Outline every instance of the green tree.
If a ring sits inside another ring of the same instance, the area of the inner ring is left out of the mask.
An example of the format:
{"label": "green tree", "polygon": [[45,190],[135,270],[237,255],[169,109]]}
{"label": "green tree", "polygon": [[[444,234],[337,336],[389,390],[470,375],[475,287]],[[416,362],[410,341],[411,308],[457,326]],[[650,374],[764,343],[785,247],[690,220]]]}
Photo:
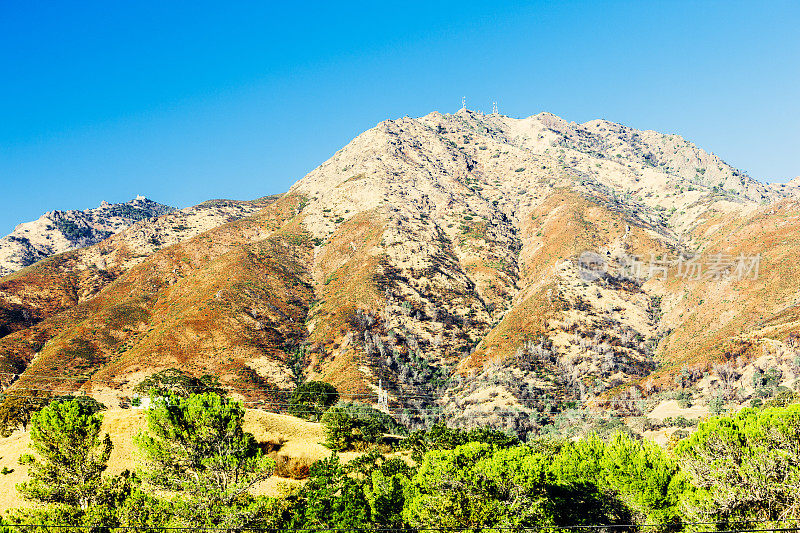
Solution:
{"label": "green tree", "polygon": [[18,428],[26,430],[34,413],[50,403],[50,398],[42,392],[36,391],[29,391],[21,392],[13,391],[3,395],[0,407],[0,434],[7,436],[14,430]]}
{"label": "green tree", "polygon": [[254,436],[242,429],[244,410],[240,404],[214,393],[206,393],[185,398],[174,396],[159,399],[148,412],[148,433],[140,433],[135,440],[144,453],[148,467],[145,479],[155,487],[180,494],[180,499],[175,502],[177,510],[185,522],[242,527],[251,522],[258,513],[258,502],[249,495],[248,489],[271,475],[275,462],[261,453]]}
{"label": "green tree", "polygon": [[92,397],[84,394],[79,395],[60,395],[53,398],[53,400],[64,402],[75,401],[86,405],[86,406],[91,412],[96,413],[106,410],[106,406]]}
{"label": "green tree", "polygon": [[[434,523],[443,527],[477,529],[484,527],[505,527],[526,525],[523,516],[516,521],[509,512],[509,508],[516,503],[510,496],[512,479],[508,479],[509,471],[498,464],[487,465],[487,461],[492,461],[493,450],[490,444],[474,442],[458,446],[452,450],[434,450],[426,453],[418,471],[411,480],[406,491],[406,505],[403,511],[403,517],[413,528]],[[526,516],[536,515],[535,521],[541,524],[552,523],[543,511],[544,497],[540,494],[524,494],[525,490],[515,490],[515,494],[528,505]],[[533,475],[541,480],[543,470]],[[483,475],[487,470],[491,472],[491,478]],[[527,480],[522,480],[523,484],[528,485]],[[498,484],[499,478],[506,478]]]}
{"label": "green tree", "polygon": [[308,351],[308,347],[304,345],[300,345],[291,349],[287,352],[287,365],[291,372],[293,381],[297,387],[303,382],[304,377],[304,373],[307,367]]}
{"label": "green tree", "polygon": [[138,486],[116,507],[118,523],[129,528],[128,533],[132,530],[147,533],[152,533],[153,529],[170,525],[174,514],[174,507],[171,502],[160,499],[143,491]]}
{"label": "green tree", "polygon": [[[130,472],[126,471],[116,476],[104,476],[89,506],[83,508],[61,502],[51,502],[46,506],[27,507],[11,510],[8,515],[10,524],[37,524],[43,527],[34,529],[43,533],[50,531],[64,531],[64,526],[71,526],[80,531],[106,533],[112,528],[125,524],[138,525],[132,521],[128,521],[123,511],[135,504],[141,502],[144,495],[140,488],[140,481]],[[141,508],[138,512],[148,512]],[[155,501],[155,497],[149,499]]]}
{"label": "green tree", "polygon": [[679,443],[675,451],[683,467],[700,490],[684,503],[691,516],[711,516],[731,526],[746,520],[778,520],[800,516],[800,405],[794,404],[783,408],[777,407],[761,410],[747,408],[732,416],[715,417],[700,424],[696,432]]}
{"label": "green tree", "polygon": [[403,517],[413,528],[434,523],[444,526],[472,530],[495,527],[537,527],[556,524],[563,525],[576,525],[590,523],[625,523],[625,517],[591,484],[559,483],[551,471],[551,457],[524,446],[501,448],[485,443],[471,442],[449,450],[433,450],[426,453],[417,471],[406,487]]}
{"label": "green tree", "polygon": [[359,443],[378,443],[382,438],[384,433],[402,432],[403,430],[392,417],[367,405],[355,402],[345,403],[340,402],[326,411],[322,418],[326,440],[325,445],[333,450],[342,451],[354,448]]}
{"label": "green tree", "polygon": [[667,456],[659,446],[652,442],[635,439],[628,435],[621,433],[612,439],[606,447],[601,464],[603,475],[596,483],[602,488],[611,488],[634,515],[634,519],[638,519],[643,523],[656,523],[660,524],[675,523],[680,521],[679,501],[687,487],[687,481],[674,460]]}
{"label": "green tree", "polygon": [[424,454],[431,450],[440,450],[453,449],[458,446],[471,442],[482,442],[502,447],[508,447],[520,444],[519,438],[501,431],[484,427],[467,430],[456,428],[450,428],[443,424],[437,423],[428,430],[419,430],[414,432],[402,443],[404,448],[411,450],[412,458],[416,461],[421,461]]}
{"label": "green tree", "polygon": [[55,401],[32,416],[31,424],[31,445],[37,456],[26,454],[20,458],[20,463],[28,466],[30,480],[17,485],[17,489],[25,498],[45,503],[56,503],[85,510],[107,497],[115,481],[105,482],[102,476],[112,449],[112,443],[108,435],[100,437],[102,418],[87,403],[76,401],[63,402]]}
{"label": "green tree", "polygon": [[300,495],[300,499],[291,524],[292,529],[323,529],[327,528],[344,529],[363,529],[370,526],[371,510],[363,489],[363,482],[348,475],[348,471],[335,453],[332,457],[315,462],[311,467],[310,476]]}
{"label": "green tree", "polygon": [[299,417],[314,421],[318,421],[329,408],[338,402],[339,395],[335,387],[328,383],[317,381],[310,381],[298,385],[292,393],[289,400],[289,413]]}
{"label": "green tree", "polygon": [[413,473],[413,469],[401,459],[396,457],[388,459],[374,448],[369,452],[350,461],[346,466],[346,474],[362,481],[362,488],[370,507],[370,518],[371,526],[375,528],[387,529],[391,528],[404,529],[408,528],[402,517],[402,513],[405,503],[404,489],[408,484]]}
{"label": "green tree", "polygon": [[666,524],[680,521],[680,500],[688,485],[685,476],[681,473],[677,464],[654,443],[635,439],[624,433],[619,433],[607,443],[595,435],[573,442],[565,442],[553,459],[551,468],[558,481],[569,483],[588,483],[596,486],[602,491],[616,498],[636,522]]}
{"label": "green tree", "polygon": [[149,394],[154,397],[166,397],[172,395],[187,397],[192,394],[211,392],[222,395],[223,391],[216,376],[206,374],[198,378],[175,368],[169,368],[151,375],[135,386],[134,390],[141,394]]}

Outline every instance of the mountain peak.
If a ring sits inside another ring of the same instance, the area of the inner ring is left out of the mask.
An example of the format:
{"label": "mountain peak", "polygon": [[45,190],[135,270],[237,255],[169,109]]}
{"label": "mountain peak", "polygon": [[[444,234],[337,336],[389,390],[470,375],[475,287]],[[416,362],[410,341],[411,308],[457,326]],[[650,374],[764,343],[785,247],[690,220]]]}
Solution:
{"label": "mountain peak", "polygon": [[174,208],[151,201],[143,196],[139,196],[126,203],[111,204],[104,200],[98,207],[84,210],[50,211],[44,214],[37,220],[17,225],[12,233],[0,239],[0,276],[4,276],[52,255],[97,243],[141,220],[152,218],[173,211]]}

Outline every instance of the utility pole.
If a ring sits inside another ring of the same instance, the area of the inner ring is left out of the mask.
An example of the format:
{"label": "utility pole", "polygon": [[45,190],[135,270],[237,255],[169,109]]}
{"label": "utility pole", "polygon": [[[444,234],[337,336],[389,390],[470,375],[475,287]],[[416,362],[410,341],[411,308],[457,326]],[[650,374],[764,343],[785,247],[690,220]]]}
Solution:
{"label": "utility pole", "polygon": [[384,391],[382,387],[382,380],[379,380],[378,389],[378,409],[383,412],[389,414],[388,395],[388,391]]}

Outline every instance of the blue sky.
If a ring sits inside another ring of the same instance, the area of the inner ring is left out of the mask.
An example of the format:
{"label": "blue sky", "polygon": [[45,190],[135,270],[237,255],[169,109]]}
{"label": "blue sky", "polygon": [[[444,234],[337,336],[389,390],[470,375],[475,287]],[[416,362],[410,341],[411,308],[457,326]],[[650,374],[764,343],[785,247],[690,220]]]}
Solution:
{"label": "blue sky", "polygon": [[85,209],[105,201],[126,201],[139,193],[180,208],[218,197],[248,199],[283,191],[362,131],[387,118],[457,111],[464,95],[470,108],[489,111],[495,99],[504,114],[521,118],[544,110],[578,122],[604,117],[633,127],[681,134],[762,181],[783,181],[800,173],[800,37],[800,3],[793,1],[734,2],[631,1],[497,2],[207,2],[203,1],[49,2],[0,0],[0,235],[9,232],[14,225],[53,209]]}

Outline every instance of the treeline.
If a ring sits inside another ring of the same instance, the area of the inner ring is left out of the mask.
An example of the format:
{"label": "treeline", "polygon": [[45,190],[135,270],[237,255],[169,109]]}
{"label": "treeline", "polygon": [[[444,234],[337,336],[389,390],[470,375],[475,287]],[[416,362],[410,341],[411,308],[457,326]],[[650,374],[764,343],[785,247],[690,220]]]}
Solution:
{"label": "treeline", "polygon": [[[145,463],[142,471],[109,476],[105,471],[113,443],[100,433],[102,414],[83,400],[57,400],[33,415],[29,426],[34,454],[20,459],[29,468],[30,480],[17,486],[20,493],[38,506],[11,511],[3,517],[3,530],[18,530],[13,524],[39,524],[35,529],[68,525],[99,532],[122,525],[137,531],[161,527],[263,528],[276,530],[321,529],[341,530],[455,528],[473,531],[484,529],[639,524],[656,531],[757,529],[800,517],[800,405],[744,410],[733,416],[711,418],[669,451],[621,432],[609,440],[594,436],[576,440],[536,439],[525,442],[499,431],[482,428],[466,431],[439,426],[386,442],[385,435],[398,428],[390,417],[361,404],[330,404],[333,394],[304,397],[300,404],[316,404],[311,416],[321,416],[330,448],[364,450],[364,455],[346,463],[336,454],[312,464],[306,483],[277,497],[255,496],[251,488],[272,475],[275,465],[252,435],[242,429],[244,410],[240,404],[214,392],[181,395],[173,392],[157,398],[147,413],[148,428],[135,438]],[[766,522],[754,529],[752,520]]]}

